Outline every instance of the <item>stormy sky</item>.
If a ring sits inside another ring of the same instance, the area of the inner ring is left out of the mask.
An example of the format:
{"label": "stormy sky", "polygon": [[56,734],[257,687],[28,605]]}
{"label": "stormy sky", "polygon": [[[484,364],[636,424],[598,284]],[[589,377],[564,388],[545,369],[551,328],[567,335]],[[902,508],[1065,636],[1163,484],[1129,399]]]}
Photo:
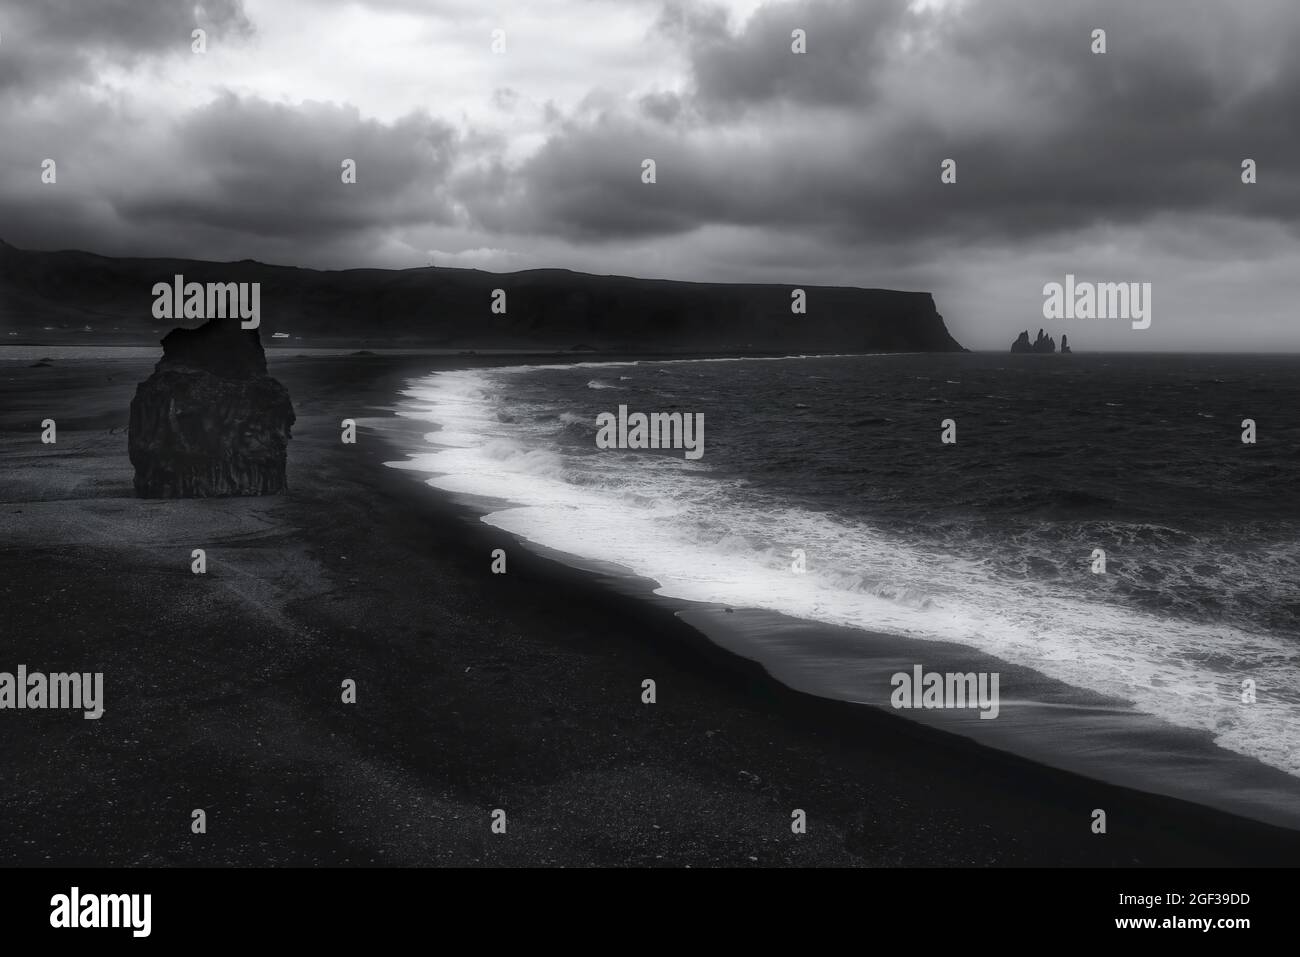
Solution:
{"label": "stormy sky", "polygon": [[[505,271],[542,266],[677,279],[849,285],[931,290],[955,337],[970,348],[1005,348],[1020,329],[1044,326],[1084,349],[1300,351],[1300,5],[1293,0],[1088,0],[1066,3],[1037,0],[525,0],[206,0],[0,0],[0,238],[20,247],[269,262],[318,267],[455,265]],[[1083,281],[1152,283],[1152,327],[1139,332],[1123,321],[1044,321],[1043,286],[1070,273]],[[941,162],[956,159],[957,183],[940,182]],[[1242,184],[1244,158],[1258,163],[1258,183]],[[341,183],[342,160],[356,160],[357,183]],[[42,160],[57,162],[57,183],[41,183]],[[656,160],[657,183],[641,183],[644,158]],[[794,29],[806,31],[807,53],[791,52]],[[206,30],[206,53],[193,52],[192,30]],[[1106,53],[1093,53],[1093,30],[1106,30]]]}

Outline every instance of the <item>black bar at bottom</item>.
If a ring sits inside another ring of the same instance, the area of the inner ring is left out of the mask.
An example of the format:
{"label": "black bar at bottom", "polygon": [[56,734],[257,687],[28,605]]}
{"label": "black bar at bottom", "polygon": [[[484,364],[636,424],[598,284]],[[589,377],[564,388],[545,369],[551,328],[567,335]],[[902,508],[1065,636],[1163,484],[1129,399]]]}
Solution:
{"label": "black bar at bottom", "polygon": [[991,933],[1040,932],[1050,941],[1105,940],[1187,941],[1194,936],[1227,946],[1286,930],[1295,920],[1289,870],[1056,870],[686,871],[391,870],[233,870],[229,869],[113,870],[44,869],[0,872],[0,922],[10,943],[36,938],[49,943],[213,946],[281,941],[339,948],[350,943],[426,939],[433,932],[450,947],[457,927],[474,934],[532,937],[536,943],[622,929],[628,940],[703,923],[735,942],[785,930],[822,936],[839,925],[876,943],[886,941],[992,943]]}

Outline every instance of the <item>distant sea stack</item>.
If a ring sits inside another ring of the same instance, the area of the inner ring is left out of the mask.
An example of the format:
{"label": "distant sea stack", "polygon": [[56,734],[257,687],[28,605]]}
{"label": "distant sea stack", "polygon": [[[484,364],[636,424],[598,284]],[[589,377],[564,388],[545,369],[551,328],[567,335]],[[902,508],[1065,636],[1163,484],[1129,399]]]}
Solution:
{"label": "distant sea stack", "polygon": [[1023,331],[1012,344],[1010,351],[1014,353],[1056,353],[1056,341],[1039,328],[1036,340],[1030,343],[1028,330]]}
{"label": "distant sea stack", "polygon": [[1068,335],[1063,334],[1061,344],[1060,350],[1062,354],[1070,354],[1072,351],[1068,344]]}
{"label": "distant sea stack", "polygon": [[289,394],[282,384],[268,375],[265,354],[258,329],[244,330],[237,319],[212,319],[196,329],[175,328],[162,339],[164,353],[151,376],[138,386],[130,408],[128,453],[135,470],[134,487],[140,497],[161,498],[263,495],[285,490],[287,449],[295,416]]}
{"label": "distant sea stack", "polygon": [[158,321],[149,314],[152,286],[181,274],[188,283],[259,283],[265,341],[292,343],[293,347],[504,349],[664,354],[779,354],[825,352],[960,352],[963,347],[951,337],[930,293],[840,286],[703,283],[591,275],[553,268],[506,273],[443,267],[325,271],[268,265],[249,260],[225,263],[170,259],[118,259],[81,252],[36,252],[0,245],[0,324],[38,342],[139,344],[158,340]]}

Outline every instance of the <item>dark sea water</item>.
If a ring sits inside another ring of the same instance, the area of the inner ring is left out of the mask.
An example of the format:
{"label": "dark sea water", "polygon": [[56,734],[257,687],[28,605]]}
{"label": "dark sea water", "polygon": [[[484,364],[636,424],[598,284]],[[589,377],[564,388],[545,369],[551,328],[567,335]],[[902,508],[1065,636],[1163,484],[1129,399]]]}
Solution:
{"label": "dark sea water", "polygon": [[[429,451],[405,465],[429,471],[437,488],[506,500],[483,520],[549,548],[621,567],[659,583],[659,594],[858,630],[865,648],[879,634],[955,645],[1080,692],[1080,700],[1102,697],[1173,728],[1199,732],[1213,745],[1300,778],[1300,357],[1074,355],[1028,356],[969,354],[583,364],[441,373],[411,386],[409,413],[437,423]],[[623,404],[631,411],[704,413],[704,456],[691,462],[679,451],[598,450],[595,417]],[[831,674],[842,654],[812,631],[772,652]],[[879,689],[858,695],[843,674],[811,689],[824,695],[880,703]],[[1006,681],[1003,696],[1033,698],[1031,683]],[[956,445],[940,443],[943,419],[956,421]],[[1257,422],[1258,443],[1241,443],[1244,418]],[[1095,548],[1106,552],[1106,573],[1093,573]],[[796,548],[806,553],[806,573],[791,571]],[[1242,700],[1244,680],[1254,681],[1256,700]]]}

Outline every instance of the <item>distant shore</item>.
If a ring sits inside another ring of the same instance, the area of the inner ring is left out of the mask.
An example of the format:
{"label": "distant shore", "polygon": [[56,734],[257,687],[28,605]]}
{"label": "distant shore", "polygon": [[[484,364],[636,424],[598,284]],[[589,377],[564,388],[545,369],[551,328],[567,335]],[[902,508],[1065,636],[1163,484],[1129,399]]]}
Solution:
{"label": "distant shore", "polygon": [[[96,722],[60,713],[2,712],[0,864],[571,865],[1294,865],[1300,858],[1300,834],[1046,769],[889,715],[800,695],[702,638],[664,606],[635,601],[600,579],[522,549],[408,473],[382,466],[412,444],[411,424],[390,415],[404,381],[435,369],[507,361],[489,356],[293,358],[272,352],[271,371],[289,388],[299,417],[290,447],[289,494],[266,498],[143,502],[132,495],[125,432],[130,395],[152,366],[151,359],[59,360],[47,368],[0,364],[0,445],[5,461],[0,572],[9,626],[0,642],[0,666],[105,672],[104,717]],[[350,416],[362,426],[356,447],[339,443],[339,421]],[[509,574],[490,574],[490,550],[509,550]],[[207,549],[208,575],[190,574],[191,549]],[[58,444],[40,444],[39,422],[58,421]],[[1091,834],[1090,813],[1105,807],[1109,833]],[[507,834],[492,834],[490,814],[499,807],[507,813]],[[807,811],[807,834],[791,834],[792,810]],[[206,809],[208,834],[189,831],[195,808]],[[645,677],[657,681],[658,703],[640,702]],[[356,705],[339,701],[344,678],[357,684]]]}

